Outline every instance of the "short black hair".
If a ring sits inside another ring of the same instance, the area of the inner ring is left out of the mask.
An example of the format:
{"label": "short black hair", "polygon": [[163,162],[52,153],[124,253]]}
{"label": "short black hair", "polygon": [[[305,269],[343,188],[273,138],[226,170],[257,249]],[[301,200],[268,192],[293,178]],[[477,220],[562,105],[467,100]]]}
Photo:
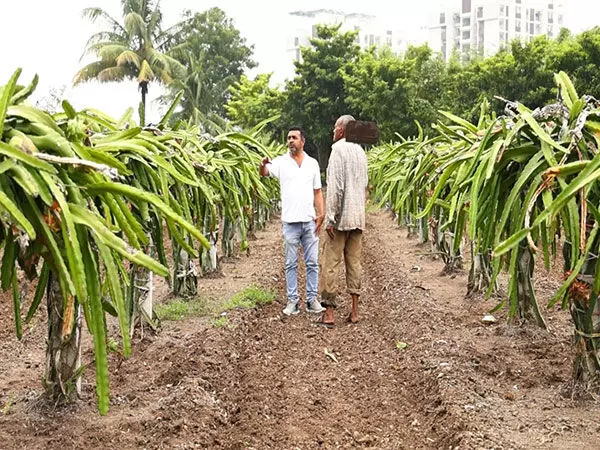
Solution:
{"label": "short black hair", "polygon": [[291,131],[299,131],[302,139],[306,140],[306,135],[304,129],[298,126],[293,126],[288,129],[288,133]]}

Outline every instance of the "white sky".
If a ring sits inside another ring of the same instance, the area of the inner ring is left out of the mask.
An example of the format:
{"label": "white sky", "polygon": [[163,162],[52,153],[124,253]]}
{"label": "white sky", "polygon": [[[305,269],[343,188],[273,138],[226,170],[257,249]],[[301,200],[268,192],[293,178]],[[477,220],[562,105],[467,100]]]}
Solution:
{"label": "white sky", "polygon": [[[50,88],[58,88],[66,84],[65,96],[78,109],[89,106],[100,109],[114,116],[118,116],[129,106],[137,107],[140,98],[135,83],[108,84],[90,83],[73,88],[71,82],[74,75],[83,64],[80,60],[87,38],[96,30],[94,25],[81,17],[81,11],[88,6],[98,6],[106,10],[115,18],[120,19],[121,5],[119,0],[26,0],[12,1],[4,0],[0,17],[0,41],[3,47],[0,59],[0,84],[4,84],[17,67],[23,68],[20,83],[27,84],[36,72],[41,77],[36,96],[44,95]],[[396,29],[412,27],[420,23],[425,27],[428,13],[443,0],[355,0],[305,0],[301,1],[231,0],[210,1],[196,0],[162,0],[161,5],[166,26],[176,23],[184,9],[202,11],[214,6],[220,7],[230,17],[248,43],[254,45],[254,58],[260,66],[251,73],[275,72],[274,77],[277,81],[283,80],[281,68],[289,64],[285,54],[286,18],[289,11],[327,8],[347,12],[361,12],[392,20]],[[565,17],[564,24],[573,31],[578,32],[600,24],[600,2],[595,0],[563,0]],[[147,115],[150,120],[156,120],[159,116],[157,105],[151,104]],[[157,86],[151,84],[149,99],[155,98],[159,91]]]}

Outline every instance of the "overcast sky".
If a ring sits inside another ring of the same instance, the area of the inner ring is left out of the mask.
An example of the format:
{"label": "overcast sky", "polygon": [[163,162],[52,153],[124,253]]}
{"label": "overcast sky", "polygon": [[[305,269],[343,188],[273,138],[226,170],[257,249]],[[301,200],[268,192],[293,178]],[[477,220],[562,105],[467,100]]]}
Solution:
{"label": "overcast sky", "polygon": [[[3,45],[0,67],[0,84],[5,83],[16,68],[21,67],[23,71],[20,82],[25,85],[37,72],[40,77],[38,96],[54,87],[68,86],[65,95],[78,109],[89,106],[101,109],[112,115],[118,115],[128,106],[136,106],[139,100],[135,82],[125,83],[117,88],[108,84],[91,83],[75,88],[71,87],[72,77],[82,65],[80,59],[87,39],[95,30],[94,25],[81,18],[81,11],[88,6],[99,6],[120,20],[121,5],[119,0],[24,0],[12,1],[4,0],[0,17],[0,41]],[[161,8],[166,26],[178,21],[184,8],[199,12],[214,6],[222,8],[235,24],[250,45],[254,45],[254,58],[260,65],[252,73],[275,72],[275,79],[280,80],[281,67],[286,63],[285,54],[280,51],[285,44],[287,13],[300,9],[307,10],[323,8],[370,14],[393,21],[396,29],[414,27],[421,22],[425,26],[428,13],[439,4],[441,0],[422,0],[418,2],[411,0],[339,0],[268,1],[264,0],[244,1],[227,0],[213,1],[191,0],[162,0]],[[577,32],[600,24],[600,2],[595,0],[564,0],[565,26]],[[154,105],[147,114],[154,121],[158,113]],[[150,86],[150,98],[154,98],[158,90],[155,86]]]}

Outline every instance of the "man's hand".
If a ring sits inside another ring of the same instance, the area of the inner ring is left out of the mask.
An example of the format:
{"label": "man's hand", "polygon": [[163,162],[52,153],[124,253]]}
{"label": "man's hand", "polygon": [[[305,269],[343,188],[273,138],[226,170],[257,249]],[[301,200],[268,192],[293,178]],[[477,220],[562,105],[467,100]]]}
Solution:
{"label": "man's hand", "polygon": [[316,226],[315,231],[315,235],[319,235],[321,230],[324,219],[324,215],[320,215],[316,217],[315,216],[314,222],[315,220]]}
{"label": "man's hand", "polygon": [[334,225],[333,227],[333,225],[329,225],[326,227],[326,231],[328,235],[332,241],[335,237]]}
{"label": "man's hand", "polygon": [[270,163],[271,162],[269,157],[266,157],[262,159],[259,165],[259,174],[262,176],[266,176],[268,175],[268,171],[266,168],[266,164]]}

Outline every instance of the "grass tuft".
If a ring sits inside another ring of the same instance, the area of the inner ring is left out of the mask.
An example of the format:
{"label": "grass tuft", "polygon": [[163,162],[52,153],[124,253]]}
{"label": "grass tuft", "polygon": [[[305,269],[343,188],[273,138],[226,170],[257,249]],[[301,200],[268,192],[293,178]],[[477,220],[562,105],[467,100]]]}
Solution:
{"label": "grass tuft", "polygon": [[179,321],[190,317],[205,316],[211,315],[216,316],[210,321],[214,326],[219,328],[231,326],[226,316],[215,317],[226,311],[233,309],[249,309],[254,307],[268,304],[275,300],[275,294],[273,291],[260,288],[254,285],[250,285],[241,291],[235,294],[227,300],[218,306],[220,302],[214,299],[210,300],[203,298],[196,298],[191,300],[175,299],[169,302],[156,305],[155,310],[157,316],[162,320]]}
{"label": "grass tuft", "polygon": [[252,285],[245,288],[244,290],[237,293],[230,298],[223,306],[223,310],[239,308],[247,309],[262,305],[268,304],[275,300],[275,293],[271,290],[265,290],[253,285]]}
{"label": "grass tuft", "polygon": [[231,329],[232,328],[231,324],[230,324],[227,316],[220,316],[211,320],[211,324],[216,328],[224,328],[226,327]]}
{"label": "grass tuft", "polygon": [[199,298],[188,300],[176,299],[169,302],[156,305],[155,310],[158,317],[162,320],[169,320],[176,321],[183,320],[189,317],[201,316],[210,313],[206,300]]}

